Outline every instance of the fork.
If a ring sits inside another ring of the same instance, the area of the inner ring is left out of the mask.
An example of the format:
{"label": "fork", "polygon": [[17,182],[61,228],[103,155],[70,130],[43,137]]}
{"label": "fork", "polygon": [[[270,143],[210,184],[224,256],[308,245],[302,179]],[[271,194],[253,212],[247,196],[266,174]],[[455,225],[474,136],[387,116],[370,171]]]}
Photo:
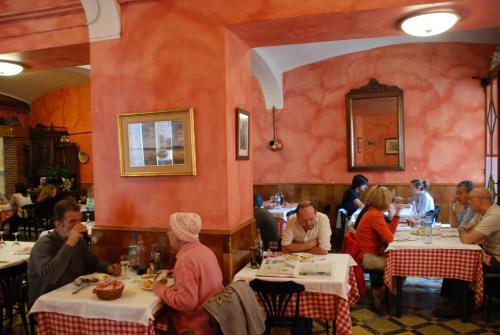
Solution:
{"label": "fork", "polygon": [[84,288],[88,286],[88,284],[86,285],[84,284],[72,292],[72,294],[76,294],[77,293]]}

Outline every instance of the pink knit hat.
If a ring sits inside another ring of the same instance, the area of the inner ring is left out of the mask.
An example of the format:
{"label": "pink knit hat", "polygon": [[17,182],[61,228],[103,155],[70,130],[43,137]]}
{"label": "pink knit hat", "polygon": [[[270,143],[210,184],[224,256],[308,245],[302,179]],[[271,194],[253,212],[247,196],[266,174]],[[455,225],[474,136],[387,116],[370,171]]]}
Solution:
{"label": "pink knit hat", "polygon": [[193,241],[198,240],[201,227],[201,219],[199,215],[195,213],[179,212],[175,212],[170,217],[170,228],[178,238],[182,241],[190,242]]}

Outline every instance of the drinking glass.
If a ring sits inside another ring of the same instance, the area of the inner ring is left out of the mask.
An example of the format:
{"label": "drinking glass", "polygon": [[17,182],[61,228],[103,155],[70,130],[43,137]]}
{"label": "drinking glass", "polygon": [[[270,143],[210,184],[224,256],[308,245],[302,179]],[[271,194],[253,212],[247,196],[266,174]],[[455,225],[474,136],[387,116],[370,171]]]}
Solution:
{"label": "drinking glass", "polygon": [[271,257],[275,257],[278,251],[278,241],[269,241],[268,244],[268,246],[271,252]]}
{"label": "drinking glass", "polygon": [[127,272],[129,265],[129,256],[127,255],[121,255],[120,258],[120,263],[122,270],[122,274],[125,278],[127,276]]}
{"label": "drinking glass", "polygon": [[5,232],[1,231],[0,232],[0,249],[4,247],[6,244],[6,243],[3,239],[3,233]]}
{"label": "drinking glass", "polygon": [[16,233],[13,233],[15,240],[13,244],[12,245],[12,253],[15,254],[19,253],[22,250],[21,245],[18,240],[18,236],[19,232],[14,232]]}

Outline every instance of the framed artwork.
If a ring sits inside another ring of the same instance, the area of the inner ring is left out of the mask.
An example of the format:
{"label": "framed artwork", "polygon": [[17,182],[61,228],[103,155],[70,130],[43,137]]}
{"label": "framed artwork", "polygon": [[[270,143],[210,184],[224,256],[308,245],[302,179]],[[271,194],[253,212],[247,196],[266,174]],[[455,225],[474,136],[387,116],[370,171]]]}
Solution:
{"label": "framed artwork", "polygon": [[167,175],[196,175],[196,165],[194,123],[194,108],[186,108],[161,111],[118,115],[120,163],[121,176],[144,176]]}
{"label": "framed artwork", "polygon": [[250,143],[250,132],[249,113],[242,109],[236,107],[236,160],[249,160]]}
{"label": "framed artwork", "polygon": [[388,155],[398,155],[399,153],[399,139],[397,138],[386,138],[385,141],[385,154]]}

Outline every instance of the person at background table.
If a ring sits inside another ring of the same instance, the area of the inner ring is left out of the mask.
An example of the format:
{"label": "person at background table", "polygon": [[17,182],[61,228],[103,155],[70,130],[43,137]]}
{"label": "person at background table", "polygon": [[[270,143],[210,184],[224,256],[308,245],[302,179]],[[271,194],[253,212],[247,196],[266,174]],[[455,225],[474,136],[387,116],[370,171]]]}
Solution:
{"label": "person at background table", "polygon": [[[393,241],[394,236],[399,220],[399,207],[396,207],[395,212],[390,214],[391,220],[387,222],[383,212],[392,211],[391,205],[393,196],[392,192],[385,186],[372,186],[369,191],[365,200],[368,209],[362,218],[356,230],[356,240],[360,248],[364,254],[362,265],[363,268],[368,270],[379,269],[384,269],[387,261],[384,251],[388,243]],[[383,311],[382,303],[384,295],[384,291],[383,278],[372,278],[372,293],[374,302],[375,310],[379,312]]]}
{"label": "person at background table", "polygon": [[48,213],[50,216],[53,211],[56,201],[57,188],[53,184],[48,184],[43,188],[38,197],[35,204],[35,213],[38,214],[38,213],[47,215]]}
{"label": "person at background table", "polygon": [[214,253],[199,241],[199,234],[202,224],[199,214],[178,212],[170,215],[170,229],[167,234],[172,248],[177,251],[176,256],[176,261],[173,272],[175,283],[170,289],[166,284],[155,281],[152,287],[155,294],[163,300],[165,304],[173,309],[170,314],[171,320],[170,325],[176,329],[169,328],[168,334],[181,334],[188,331],[198,334],[216,334],[209,324],[209,315],[202,306],[207,299],[221,292],[224,288],[222,282],[222,273]]}
{"label": "person at background table", "polygon": [[121,273],[120,264],[111,264],[96,257],[89,249],[88,245],[83,240],[82,235],[87,233],[87,228],[81,222],[80,205],[70,200],[62,200],[57,203],[54,209],[54,220],[55,230],[39,238],[32,249],[28,263],[29,300],[32,305],[39,296],[74,281],[79,276],[95,272],[102,272],[117,276]]}
{"label": "person at background table", "polygon": [[15,193],[10,197],[9,203],[15,213],[17,213],[17,216],[21,218],[27,218],[27,213],[21,207],[33,203],[30,197],[25,184],[23,183],[15,183]]}
{"label": "person at background table", "polygon": [[412,197],[408,198],[396,197],[394,202],[405,202],[413,204],[413,210],[417,218],[424,217],[426,213],[430,211],[435,209],[434,205],[434,201],[431,195],[426,191],[430,188],[430,183],[426,180],[417,179],[413,179],[410,184],[412,192]]}
{"label": "person at background table", "polygon": [[282,251],[290,253],[297,252],[306,252],[314,254],[325,255],[331,248],[330,239],[331,235],[331,231],[329,219],[325,214],[317,212],[315,208],[310,201],[303,201],[298,204],[295,214],[289,217],[282,240]]}
{"label": "person at background table", "polygon": [[10,197],[9,203],[12,208],[12,211],[15,215],[8,220],[9,226],[9,236],[13,233],[18,231],[18,227],[21,219],[27,217],[27,212],[21,208],[26,205],[32,204],[32,201],[26,187],[25,183],[15,183],[15,193]]}
{"label": "person at background table", "polygon": [[[457,184],[456,192],[455,196],[452,197],[451,202],[449,217],[449,223],[452,228],[456,228],[459,226],[466,224],[471,221],[475,214],[471,207],[469,203],[469,194],[474,187],[474,183],[469,180],[464,180]],[[457,202],[463,207],[457,215],[455,210]]]}
{"label": "person at background table", "polygon": [[476,214],[472,220],[468,223],[459,227],[459,231],[461,242],[469,244],[476,243],[481,245],[486,254],[484,260],[485,265],[483,267],[486,272],[500,273],[500,206],[493,203],[493,194],[487,187],[475,187],[469,194],[471,208]]}
{"label": "person at background table", "polygon": [[266,208],[262,208],[263,204],[263,200],[262,196],[258,194],[254,194],[254,217],[256,221],[257,228],[259,228],[263,242],[264,250],[267,250],[268,248],[269,241],[278,241],[279,239],[277,220]]}
{"label": "person at background table", "polygon": [[347,212],[348,218],[359,208],[363,208],[364,206],[363,202],[360,199],[360,192],[366,190],[368,182],[368,179],[362,175],[358,174],[353,177],[351,187],[344,193],[341,205]]}

